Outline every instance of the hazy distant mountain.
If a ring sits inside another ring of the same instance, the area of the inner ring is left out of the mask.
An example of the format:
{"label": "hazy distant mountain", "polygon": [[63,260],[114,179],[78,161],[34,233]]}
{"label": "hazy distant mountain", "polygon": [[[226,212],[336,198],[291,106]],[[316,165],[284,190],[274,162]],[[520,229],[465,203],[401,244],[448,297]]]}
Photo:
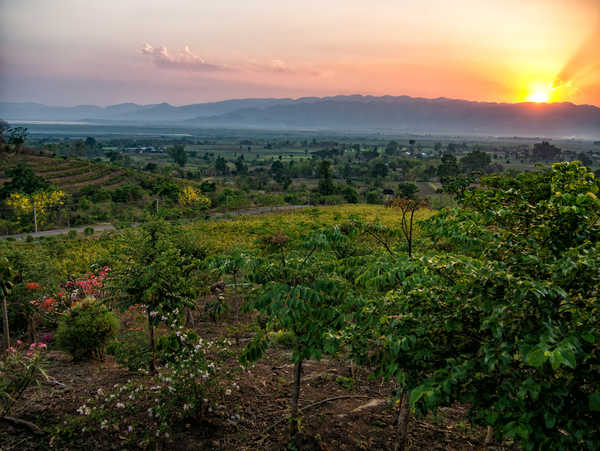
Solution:
{"label": "hazy distant mountain", "polygon": [[296,99],[244,99],[189,105],[177,107],[164,103],[152,105],[140,105],[128,103],[104,107],[85,105],[73,107],[54,107],[32,103],[0,103],[0,116],[6,120],[100,120],[109,122],[181,125],[187,127],[214,127],[276,129],[326,129],[356,131],[377,130],[416,133],[527,136],[570,136],[600,138],[600,107],[563,103],[546,104],[520,103],[515,104],[476,102],[441,98],[435,99],[414,98],[406,96],[390,97],[356,96],[312,97]]}

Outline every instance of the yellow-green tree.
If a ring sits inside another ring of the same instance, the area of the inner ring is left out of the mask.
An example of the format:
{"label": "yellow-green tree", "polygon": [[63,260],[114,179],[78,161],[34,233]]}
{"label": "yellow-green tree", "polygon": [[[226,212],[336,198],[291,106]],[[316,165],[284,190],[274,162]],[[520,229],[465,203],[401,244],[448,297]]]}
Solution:
{"label": "yellow-green tree", "polygon": [[210,199],[203,195],[201,191],[194,188],[188,185],[183,188],[179,195],[178,201],[181,206],[186,208],[205,209],[209,208],[211,204]]}
{"label": "yellow-green tree", "polygon": [[65,193],[60,190],[50,190],[46,191],[40,191],[29,195],[21,193],[12,193],[7,200],[7,205],[13,209],[20,220],[25,215],[34,214],[34,220],[36,224],[36,232],[38,224],[42,224],[47,218],[49,213],[52,208],[64,205]]}

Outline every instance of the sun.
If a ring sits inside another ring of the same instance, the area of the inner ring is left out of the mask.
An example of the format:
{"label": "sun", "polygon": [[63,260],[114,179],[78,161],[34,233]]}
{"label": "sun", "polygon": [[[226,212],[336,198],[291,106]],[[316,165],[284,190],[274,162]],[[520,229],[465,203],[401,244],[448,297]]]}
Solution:
{"label": "sun", "polygon": [[553,88],[551,83],[547,85],[540,85],[540,84],[533,86],[530,92],[527,97],[527,101],[531,102],[540,103],[545,103],[550,102]]}

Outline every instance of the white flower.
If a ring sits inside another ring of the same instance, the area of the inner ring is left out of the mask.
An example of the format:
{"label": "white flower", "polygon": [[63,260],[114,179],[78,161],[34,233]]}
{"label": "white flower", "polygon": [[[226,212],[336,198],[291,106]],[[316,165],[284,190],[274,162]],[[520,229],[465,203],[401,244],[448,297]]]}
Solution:
{"label": "white flower", "polygon": [[133,430],[133,428],[130,424],[130,426],[128,426],[128,432],[130,432],[130,434]]}
{"label": "white flower", "polygon": [[153,311],[149,313],[149,316],[153,318],[154,317],[159,314],[157,313],[159,312]]}
{"label": "white flower", "polygon": [[84,405],[78,408],[77,411],[79,414],[84,415],[88,415],[91,413],[91,409],[84,404]]}
{"label": "white flower", "polygon": [[184,404],[183,406],[183,410],[186,411],[190,409],[190,406],[188,404]]}
{"label": "white flower", "polygon": [[149,417],[152,417],[153,416],[153,412],[152,408],[148,408],[147,410]]}
{"label": "white flower", "polygon": [[225,392],[226,397],[227,396],[231,395],[232,391],[231,389],[227,389]]}
{"label": "white flower", "polygon": [[116,405],[117,408],[123,408],[126,406],[123,403],[119,402]]}

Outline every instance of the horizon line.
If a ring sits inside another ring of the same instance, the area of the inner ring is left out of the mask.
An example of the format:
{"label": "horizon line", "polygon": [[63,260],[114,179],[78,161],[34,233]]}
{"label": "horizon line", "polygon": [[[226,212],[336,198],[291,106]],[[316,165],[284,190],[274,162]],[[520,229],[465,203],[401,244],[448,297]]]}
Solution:
{"label": "horizon line", "polygon": [[411,96],[406,94],[396,95],[386,94],[382,95],[362,94],[334,94],[336,95],[316,96],[284,97],[250,97],[226,98],[221,100],[209,101],[200,101],[192,103],[178,104],[173,104],[166,101],[155,103],[139,103],[132,101],[126,101],[102,105],[90,103],[84,103],[68,105],[63,105],[49,104],[32,101],[6,101],[0,100],[0,103],[7,104],[29,104],[40,105],[48,107],[59,108],[94,107],[105,109],[109,107],[130,104],[138,106],[149,106],[168,105],[177,108],[196,105],[220,103],[229,101],[248,100],[286,100],[297,101],[305,99],[315,99],[324,100],[339,97],[369,97],[378,99],[385,98],[409,98],[417,100],[429,100],[427,101],[441,100],[496,105],[566,105],[600,108],[600,105],[586,103],[582,104],[577,104],[570,101],[552,102],[541,102],[521,101],[515,102],[501,101],[473,100],[441,96],[434,97]]}

